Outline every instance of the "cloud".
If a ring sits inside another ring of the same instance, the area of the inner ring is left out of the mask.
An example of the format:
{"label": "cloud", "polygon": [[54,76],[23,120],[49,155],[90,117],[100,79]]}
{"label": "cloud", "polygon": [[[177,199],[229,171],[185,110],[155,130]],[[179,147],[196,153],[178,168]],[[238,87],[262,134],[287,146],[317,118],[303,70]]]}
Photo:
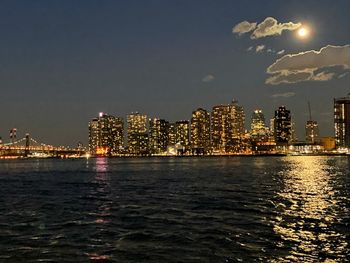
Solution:
{"label": "cloud", "polygon": [[345,72],[341,74],[338,76],[338,79],[340,79],[348,75],[349,73],[350,72]]}
{"label": "cloud", "polygon": [[251,46],[247,48],[247,50],[248,52],[253,50],[253,46]]}
{"label": "cloud", "polygon": [[292,22],[282,23],[278,23],[278,22],[275,18],[271,17],[267,17],[262,23],[258,24],[256,28],[253,32],[251,36],[252,39],[256,39],[271,36],[277,35],[281,35],[284,30],[294,31],[294,30],[298,29],[301,25],[301,23],[296,23],[296,24]]}
{"label": "cloud", "polygon": [[276,85],[282,83],[295,83],[303,81],[327,81],[332,79],[339,74],[330,71],[334,67],[339,66],[345,70],[350,70],[350,45],[340,46],[335,46],[329,45],[322,48],[318,51],[312,50],[295,54],[288,54],[278,59],[271,65],[267,69],[267,73],[272,75],[266,79],[266,84]]}
{"label": "cloud", "polygon": [[281,72],[281,73],[270,77],[266,79],[265,83],[271,85],[276,85],[284,83],[296,83],[302,81],[309,80],[311,77],[311,73],[309,72],[303,72],[289,73]]}
{"label": "cloud", "polygon": [[278,51],[277,54],[278,55],[283,55],[285,52],[284,48],[283,50]]}
{"label": "cloud", "polygon": [[282,93],[274,94],[270,97],[275,98],[280,98],[280,97],[284,98],[288,98],[296,95],[295,94],[294,92],[285,92],[287,93]]}
{"label": "cloud", "polygon": [[215,76],[211,74],[210,74],[206,75],[206,76],[202,78],[202,82],[210,82],[214,80],[215,78]]}
{"label": "cloud", "polygon": [[267,17],[264,21],[258,24],[256,22],[252,22],[244,21],[238,24],[233,27],[232,31],[234,34],[238,34],[240,36],[247,33],[252,32],[250,38],[253,39],[257,39],[270,36],[281,35],[283,31],[287,30],[289,31],[293,31],[297,29],[301,26],[301,23],[295,23],[291,22],[283,23],[279,23],[275,18],[271,17]]}
{"label": "cloud", "polygon": [[252,31],[256,28],[257,24],[258,23],[254,23],[256,22],[251,23],[247,21],[244,21],[234,26],[232,30],[232,33],[237,34],[240,36],[244,34]]}
{"label": "cloud", "polygon": [[256,53],[260,53],[261,52],[265,49],[265,45],[257,45],[255,49]]}
{"label": "cloud", "polygon": [[315,75],[312,75],[310,80],[319,81],[326,81],[330,80],[334,77],[335,73],[331,72],[321,72]]}

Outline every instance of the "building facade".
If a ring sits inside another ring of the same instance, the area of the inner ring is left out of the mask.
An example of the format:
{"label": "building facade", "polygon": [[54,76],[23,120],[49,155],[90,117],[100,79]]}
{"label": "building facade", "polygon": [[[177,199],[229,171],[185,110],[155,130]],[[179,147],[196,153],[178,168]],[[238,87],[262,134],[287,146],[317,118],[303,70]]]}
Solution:
{"label": "building facade", "polygon": [[101,155],[108,156],[115,155],[119,154],[123,152],[124,143],[124,123],[122,118],[118,117],[111,116],[104,113],[100,113],[98,118],[92,119],[89,123],[89,150],[90,154],[95,155]]}
{"label": "building facade", "polygon": [[243,107],[239,105],[237,100],[233,100],[231,104],[230,105],[230,121],[231,125],[232,138],[237,139],[244,137],[245,133],[245,115]]}
{"label": "building facade", "polygon": [[143,155],[148,154],[149,150],[148,147],[148,143],[147,120],[147,116],[136,112],[128,115],[127,116],[127,135],[128,149],[128,153],[132,155]]}
{"label": "building facade", "polygon": [[151,154],[162,154],[166,152],[168,146],[169,136],[169,123],[162,119],[154,118],[149,120],[149,150]]}
{"label": "building facade", "polygon": [[264,114],[263,114],[262,110],[258,109],[256,110],[254,110],[251,117],[251,131],[250,133],[253,139],[259,140],[267,136],[268,130],[266,126]]}
{"label": "building facade", "polygon": [[278,144],[287,144],[291,142],[292,140],[292,125],[291,114],[289,110],[287,110],[285,106],[281,106],[275,111],[274,122],[274,134],[275,142]]}
{"label": "building facade", "polygon": [[230,128],[230,105],[217,105],[212,108],[211,117],[211,135],[213,151],[216,153],[222,154],[225,153],[230,142],[231,131]]}
{"label": "building facade", "polygon": [[191,133],[190,131],[191,145],[192,153],[195,154],[205,154],[209,152],[210,152],[211,141],[210,138],[210,114],[205,110],[201,108],[198,109],[192,112],[191,125]]}
{"label": "building facade", "polygon": [[318,142],[319,140],[319,133],[318,124],[317,122],[312,120],[308,120],[305,127],[305,132],[306,136],[305,138],[307,143],[313,144]]}
{"label": "building facade", "polygon": [[190,125],[189,121],[185,120],[181,120],[183,121],[177,121],[176,124],[176,141],[177,149],[181,150],[180,154],[183,154],[189,151],[190,149]]}
{"label": "building facade", "polygon": [[350,146],[350,93],[347,97],[339,98],[334,99],[334,123],[335,131],[336,147],[341,148],[349,148]]}
{"label": "building facade", "polygon": [[176,143],[176,123],[169,123],[168,140],[168,146],[174,146]]}

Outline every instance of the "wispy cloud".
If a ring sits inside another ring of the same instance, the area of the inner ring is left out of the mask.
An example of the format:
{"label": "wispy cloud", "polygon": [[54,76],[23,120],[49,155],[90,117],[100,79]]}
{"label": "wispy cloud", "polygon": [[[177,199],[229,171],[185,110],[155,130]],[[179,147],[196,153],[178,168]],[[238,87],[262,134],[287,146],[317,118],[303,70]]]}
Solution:
{"label": "wispy cloud", "polygon": [[265,49],[265,45],[257,45],[255,49],[256,53],[260,53]]}
{"label": "wispy cloud", "polygon": [[243,21],[233,27],[232,32],[232,33],[236,34],[240,35],[239,36],[252,31],[256,28],[257,24],[256,22],[251,23],[247,21]]}
{"label": "wispy cloud", "polygon": [[272,36],[281,35],[283,31],[293,31],[297,29],[301,26],[301,23],[285,22],[287,23],[279,23],[275,18],[271,17],[267,17],[264,21],[258,24],[257,22],[252,22],[244,21],[239,23],[233,27],[232,32],[240,36],[247,33],[251,32],[250,39],[256,39]]}
{"label": "wispy cloud", "polygon": [[350,45],[340,46],[335,46],[329,45],[322,48],[318,51],[312,50],[295,54],[288,54],[278,59],[271,65],[267,69],[267,73],[272,75],[266,79],[266,84],[277,85],[283,83],[295,83],[303,81],[328,81],[339,75],[335,72],[331,72],[332,67],[339,66],[346,70],[350,70]]}
{"label": "wispy cloud", "polygon": [[293,92],[288,92],[284,93],[280,93],[274,94],[270,97],[275,98],[282,98],[280,97],[284,98],[287,98],[295,96],[295,93]]}
{"label": "wispy cloud", "polygon": [[210,74],[206,75],[206,76],[202,78],[202,82],[210,82],[214,80],[215,78],[215,76],[211,74]]}
{"label": "wispy cloud", "polygon": [[338,79],[340,79],[348,75],[349,73],[350,72],[345,72],[341,74],[338,76]]}

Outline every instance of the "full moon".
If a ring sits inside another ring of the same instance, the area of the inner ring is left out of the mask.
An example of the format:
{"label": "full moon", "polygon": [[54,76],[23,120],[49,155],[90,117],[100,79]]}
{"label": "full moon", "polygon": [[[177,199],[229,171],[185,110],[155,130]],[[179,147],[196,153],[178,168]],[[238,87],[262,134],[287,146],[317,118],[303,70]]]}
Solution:
{"label": "full moon", "polygon": [[300,27],[302,28],[298,29],[297,33],[298,37],[303,39],[308,37],[309,35],[309,30],[305,27]]}

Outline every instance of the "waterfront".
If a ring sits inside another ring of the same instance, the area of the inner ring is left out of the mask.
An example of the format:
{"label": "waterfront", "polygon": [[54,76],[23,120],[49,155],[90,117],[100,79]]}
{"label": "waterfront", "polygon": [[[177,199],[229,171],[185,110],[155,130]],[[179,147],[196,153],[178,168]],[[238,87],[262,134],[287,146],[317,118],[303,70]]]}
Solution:
{"label": "waterfront", "polygon": [[349,237],[350,181],[350,159],[345,156],[288,156],[284,157],[138,158],[106,158],[67,160],[44,159],[0,160],[0,262],[85,262],[89,261],[106,262],[248,262],[256,261],[269,262],[345,262],[350,255]]}

